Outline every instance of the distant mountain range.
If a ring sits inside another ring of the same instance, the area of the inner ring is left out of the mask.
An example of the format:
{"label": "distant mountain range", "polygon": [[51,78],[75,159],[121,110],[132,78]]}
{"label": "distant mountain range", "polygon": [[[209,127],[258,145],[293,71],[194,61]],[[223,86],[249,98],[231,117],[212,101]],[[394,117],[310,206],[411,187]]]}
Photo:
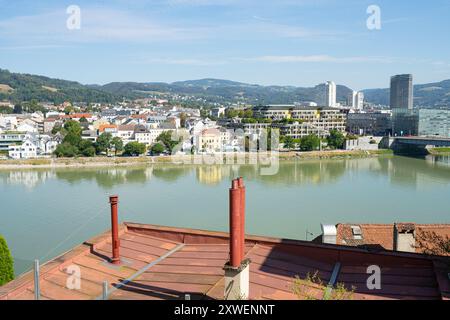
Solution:
{"label": "distant mountain range", "polygon": [[[14,73],[0,69],[0,100],[9,100],[15,102],[36,99],[40,101],[47,101],[57,103],[61,103],[65,101],[113,103],[125,99],[144,98],[150,95],[177,95],[192,96],[200,98],[207,102],[228,103],[242,102],[252,104],[290,104],[296,102],[315,101],[321,103],[324,99],[325,88],[323,84],[308,88],[289,86],[266,86],[216,79],[207,79],[183,81],[171,83],[152,82],[148,83],[126,82],[114,82],[104,85],[83,85],[77,82],[57,79],[34,75]],[[450,106],[450,79],[436,83],[415,85],[415,104],[423,106]],[[368,89],[363,91],[368,102],[376,104],[389,105],[389,89]],[[345,86],[337,85],[337,101],[345,101],[351,89]]]}

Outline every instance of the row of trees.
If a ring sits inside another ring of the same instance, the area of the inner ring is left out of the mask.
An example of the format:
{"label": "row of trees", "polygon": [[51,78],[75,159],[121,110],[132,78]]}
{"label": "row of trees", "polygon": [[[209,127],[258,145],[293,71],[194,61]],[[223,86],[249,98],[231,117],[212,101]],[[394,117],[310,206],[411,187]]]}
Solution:
{"label": "row of trees", "polygon": [[[68,120],[62,128],[56,128],[53,133],[60,132],[63,137],[62,143],[58,145],[54,153],[58,157],[76,157],[81,156],[88,157],[92,157],[96,155],[109,155],[112,153],[115,155],[121,154],[127,156],[136,156],[144,154],[147,150],[146,145],[135,141],[127,143],[125,146],[119,137],[113,137],[111,133],[103,133],[98,137],[96,142],[94,143],[89,140],[82,139],[82,127],[79,122],[72,120]],[[167,131],[162,133],[158,136],[157,141],[149,150],[154,154],[171,153],[180,140],[172,140],[172,131]]]}
{"label": "row of trees", "polygon": [[[280,137],[280,141],[286,149],[292,150],[298,147],[302,151],[312,151],[316,150],[320,148],[321,140],[316,134],[311,134],[300,139],[295,139],[289,136]],[[328,147],[332,149],[343,149],[346,139],[342,132],[335,130],[331,130],[329,136],[325,139]]]}
{"label": "row of trees", "polygon": [[89,140],[82,139],[82,128],[79,122],[69,119],[59,131],[64,136],[63,141],[55,150],[55,155],[58,157],[75,157],[79,156],[92,157],[96,155],[104,154],[108,155],[112,152],[116,155],[123,152],[123,154],[133,156],[145,153],[146,149],[146,145],[136,142],[131,142],[124,146],[123,141],[118,137],[113,137],[111,133],[103,133],[98,137],[96,142],[94,143]]}

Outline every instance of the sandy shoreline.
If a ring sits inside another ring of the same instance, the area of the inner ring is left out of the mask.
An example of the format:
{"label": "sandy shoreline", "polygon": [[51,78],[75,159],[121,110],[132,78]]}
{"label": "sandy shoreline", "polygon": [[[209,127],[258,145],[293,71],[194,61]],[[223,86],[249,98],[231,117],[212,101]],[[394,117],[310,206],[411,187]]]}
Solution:
{"label": "sandy shoreline", "polygon": [[[48,168],[84,168],[102,167],[141,166],[164,163],[177,164],[181,165],[186,164],[221,164],[220,155],[211,156],[207,155],[199,155],[197,156],[177,156],[137,157],[105,157],[83,158],[43,158],[35,159],[13,160],[9,159],[5,160],[0,160],[0,170],[21,169]],[[382,155],[390,155],[393,153],[389,150],[365,151],[350,151],[337,150],[333,151],[293,152],[281,152],[277,154],[280,161],[293,160],[335,159],[375,157]],[[270,157],[266,154],[247,154],[234,158],[234,163],[241,163],[245,160],[245,164],[254,163],[251,159],[258,161],[258,157],[262,157],[262,162]],[[223,164],[229,163],[227,160],[226,155],[222,155]]]}

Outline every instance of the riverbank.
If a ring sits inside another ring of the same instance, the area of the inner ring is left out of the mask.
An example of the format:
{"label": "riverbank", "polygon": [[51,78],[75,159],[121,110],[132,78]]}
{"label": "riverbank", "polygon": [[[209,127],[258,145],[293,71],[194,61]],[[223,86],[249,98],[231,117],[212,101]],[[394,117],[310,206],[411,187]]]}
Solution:
{"label": "riverbank", "polygon": [[[41,168],[87,167],[129,166],[138,165],[149,165],[159,163],[192,164],[220,163],[220,155],[211,156],[209,155],[198,155],[196,156],[159,156],[151,157],[147,156],[137,157],[118,157],[66,158],[50,158],[30,159],[16,160],[12,159],[0,160],[0,169],[18,169]],[[334,159],[363,158],[394,154],[389,150],[355,151],[335,150],[331,151],[297,152],[295,151],[277,153],[280,161],[293,160]],[[248,159],[266,155],[246,153],[247,154],[238,156],[240,163],[245,159],[245,163],[251,163]],[[226,154],[223,157],[223,163],[227,163],[226,158]],[[266,154],[269,158],[271,154]]]}
{"label": "riverbank", "polygon": [[432,148],[428,149],[428,151],[431,155],[440,156],[446,155],[450,155],[450,148],[448,147],[440,147],[436,148]]}

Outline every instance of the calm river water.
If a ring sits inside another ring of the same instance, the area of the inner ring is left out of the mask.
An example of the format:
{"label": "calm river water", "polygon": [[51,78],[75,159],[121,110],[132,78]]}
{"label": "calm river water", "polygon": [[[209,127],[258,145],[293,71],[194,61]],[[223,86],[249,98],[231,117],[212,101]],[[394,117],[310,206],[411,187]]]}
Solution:
{"label": "calm river water", "polygon": [[414,222],[421,223],[450,223],[450,157],[430,157],[419,159],[396,156],[364,159],[299,161],[281,162],[278,174],[271,176],[261,176],[257,166],[248,165],[198,166],[166,164],[159,164],[150,167],[0,171],[0,233],[6,238],[15,259],[15,270],[18,275],[31,267],[33,260],[37,258],[43,262],[108,229],[110,225],[108,195],[117,193],[120,197],[119,210],[120,220],[163,225],[225,231],[228,223],[228,190],[231,177],[244,176],[247,187],[247,233],[310,240],[320,233],[320,223],[334,224],[339,222],[370,223]]}

